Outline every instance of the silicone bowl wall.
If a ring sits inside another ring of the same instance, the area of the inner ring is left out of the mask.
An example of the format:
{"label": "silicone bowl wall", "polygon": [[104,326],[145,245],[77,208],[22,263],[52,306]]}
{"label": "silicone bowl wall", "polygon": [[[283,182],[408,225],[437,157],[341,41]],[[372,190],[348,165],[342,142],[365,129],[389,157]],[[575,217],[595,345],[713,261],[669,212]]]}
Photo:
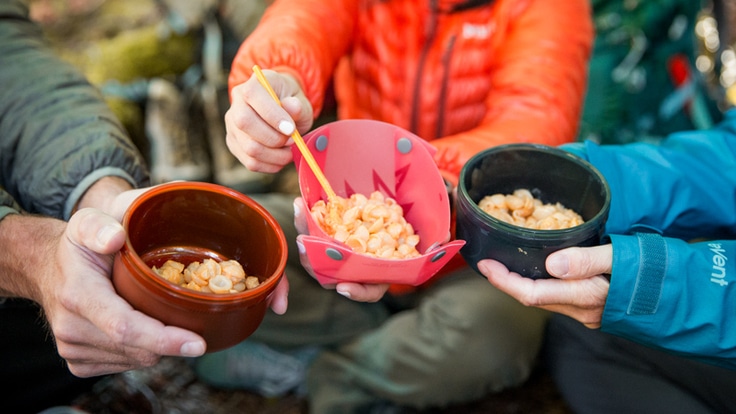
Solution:
{"label": "silicone bowl wall", "polygon": [[[404,209],[404,216],[421,238],[417,248],[422,256],[403,260],[382,259],[364,254],[353,253],[349,248],[326,234],[311,216],[307,214],[308,235],[301,235],[299,240],[306,251],[317,279],[324,284],[346,281],[365,283],[392,283],[419,285],[434,275],[457,252],[464,242],[455,240],[448,242],[450,231],[450,207],[449,196],[441,175],[432,157],[435,150],[422,139],[399,127],[383,122],[368,120],[344,120],[326,124],[305,135],[304,140],[337,196],[346,198],[355,193],[368,195],[377,190],[396,200]],[[328,200],[318,181],[298,151],[293,150],[295,162],[299,175],[300,192],[309,209],[319,200]]]}

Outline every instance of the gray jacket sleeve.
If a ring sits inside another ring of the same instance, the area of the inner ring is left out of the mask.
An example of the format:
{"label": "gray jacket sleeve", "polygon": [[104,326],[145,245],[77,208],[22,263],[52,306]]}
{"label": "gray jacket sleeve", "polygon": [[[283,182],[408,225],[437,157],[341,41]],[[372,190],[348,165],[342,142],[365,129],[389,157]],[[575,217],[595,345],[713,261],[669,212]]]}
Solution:
{"label": "gray jacket sleeve", "polygon": [[148,174],[142,157],[99,93],[77,69],[57,58],[44,42],[39,28],[27,18],[27,9],[22,1],[0,1],[0,219],[9,212],[20,209],[33,213],[68,219],[78,200],[95,181],[105,176],[117,176],[126,179],[135,187],[148,185]]}

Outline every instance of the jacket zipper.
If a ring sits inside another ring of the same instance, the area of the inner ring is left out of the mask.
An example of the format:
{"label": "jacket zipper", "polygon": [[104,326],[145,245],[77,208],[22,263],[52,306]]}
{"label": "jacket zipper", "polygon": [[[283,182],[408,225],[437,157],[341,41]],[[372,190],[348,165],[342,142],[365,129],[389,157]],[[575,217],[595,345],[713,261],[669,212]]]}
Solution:
{"label": "jacket zipper", "polygon": [[412,117],[409,130],[414,133],[418,133],[418,127],[420,115],[419,109],[420,88],[422,76],[426,62],[428,52],[436,34],[437,17],[436,4],[436,0],[432,0],[430,3],[430,19],[427,29],[427,38],[421,52],[416,74],[412,97]]}
{"label": "jacket zipper", "polygon": [[436,132],[434,138],[438,138],[444,135],[444,125],[448,88],[450,65],[451,57],[454,50],[454,44],[457,37],[458,36],[454,35],[449,40],[442,59],[443,71],[439,100]]}

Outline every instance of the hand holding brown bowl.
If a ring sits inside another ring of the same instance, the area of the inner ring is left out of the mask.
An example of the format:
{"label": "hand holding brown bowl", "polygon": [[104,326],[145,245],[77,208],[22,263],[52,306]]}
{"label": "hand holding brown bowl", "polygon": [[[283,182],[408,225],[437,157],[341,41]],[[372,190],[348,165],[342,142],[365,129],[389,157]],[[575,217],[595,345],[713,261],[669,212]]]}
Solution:
{"label": "hand holding brown bowl", "polygon": [[[252,334],[261,323],[268,305],[268,299],[282,278],[286,263],[287,247],[284,235],[276,220],[261,206],[247,196],[226,187],[208,183],[192,182],[174,182],[154,187],[135,200],[123,216],[123,225],[127,233],[125,245],[115,258],[112,280],[117,292],[136,309],[166,324],[188,329],[203,336],[207,343],[207,352],[217,351],[237,344]],[[202,261],[208,258],[218,261],[234,260],[241,264],[247,274],[257,276],[260,282],[257,287],[237,293],[214,293],[200,292],[172,283],[155,273],[152,266],[161,267],[168,259],[187,265],[194,261]]]}

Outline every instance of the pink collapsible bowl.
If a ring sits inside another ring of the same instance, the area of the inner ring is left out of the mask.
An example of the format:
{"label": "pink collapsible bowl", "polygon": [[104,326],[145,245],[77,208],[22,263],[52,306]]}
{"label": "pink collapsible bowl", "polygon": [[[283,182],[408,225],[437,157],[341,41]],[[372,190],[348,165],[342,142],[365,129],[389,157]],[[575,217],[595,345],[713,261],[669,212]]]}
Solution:
{"label": "pink collapsible bowl", "polygon": [[[306,254],[316,278],[323,284],[342,282],[375,283],[391,283],[417,286],[425,282],[439,271],[459,250],[466,243],[461,240],[450,240],[450,206],[448,193],[441,175],[432,157],[435,151],[426,141],[403,129],[387,123],[370,120],[341,120],[323,125],[304,136],[305,142],[336,194],[344,199],[355,193],[368,195],[377,190],[396,201],[404,210],[404,216],[421,239],[417,248],[421,255],[414,258],[399,260],[378,258],[374,256],[353,252],[349,247],[326,234],[310,214],[306,214],[309,234],[300,235],[298,239]],[[301,194],[309,210],[319,200],[327,200],[326,193],[295,145],[293,150]]]}
{"label": "pink collapsible bowl", "polygon": [[[117,292],[136,309],[166,324],[190,330],[202,336],[207,344],[207,352],[217,351],[235,345],[250,336],[259,326],[265,315],[268,299],[283,276],[287,257],[287,246],[283,231],[276,221],[264,208],[248,197],[234,190],[216,184],[193,182],[174,182],[154,187],[137,198],[126,211],[122,223],[128,235],[124,245],[115,258],[112,280]],[[161,266],[168,258],[187,265],[207,258],[218,260],[238,260],[248,275],[259,276],[260,283],[257,287],[238,293],[220,294],[199,292],[170,282],[157,275],[150,266]]]}

